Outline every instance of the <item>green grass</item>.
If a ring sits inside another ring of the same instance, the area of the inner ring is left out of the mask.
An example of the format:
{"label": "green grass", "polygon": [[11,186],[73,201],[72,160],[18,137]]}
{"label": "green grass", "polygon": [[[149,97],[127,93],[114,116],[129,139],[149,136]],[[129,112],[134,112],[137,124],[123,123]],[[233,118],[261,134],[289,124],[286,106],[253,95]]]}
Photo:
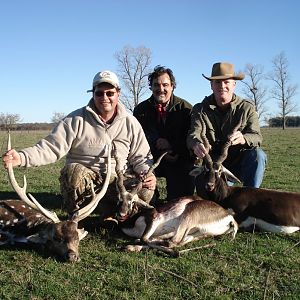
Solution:
{"label": "green grass", "polygon": [[[119,249],[127,240],[104,229],[90,228],[90,235],[80,243],[81,262],[73,264],[62,263],[46,253],[43,249],[6,247],[0,248],[0,299],[163,299],[300,299],[300,253],[299,248],[300,232],[287,236],[265,233],[239,233],[233,242],[228,235],[213,239],[207,239],[190,244],[186,248],[215,243],[214,246],[188,252],[176,259],[151,251],[140,253],[125,253]],[[268,156],[268,162],[263,187],[300,192],[300,129],[294,129],[263,129],[264,148]],[[14,169],[20,183],[24,173],[27,177],[29,191],[47,207],[55,210],[62,215],[58,178],[63,161],[54,164],[32,169]],[[47,133],[41,132],[27,134],[12,132],[12,145],[18,149],[31,145]],[[16,197],[10,186],[4,168],[0,165],[0,199]],[[1,154],[6,151],[6,134],[0,131],[0,140]],[[162,196],[164,194],[164,182],[160,180],[159,184]]]}

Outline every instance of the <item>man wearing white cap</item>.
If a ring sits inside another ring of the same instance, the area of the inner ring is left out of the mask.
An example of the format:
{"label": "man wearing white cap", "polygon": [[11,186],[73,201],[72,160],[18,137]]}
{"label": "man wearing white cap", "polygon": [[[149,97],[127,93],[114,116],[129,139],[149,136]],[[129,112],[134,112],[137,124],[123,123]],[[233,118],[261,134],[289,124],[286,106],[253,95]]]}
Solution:
{"label": "man wearing white cap", "polygon": [[[96,187],[100,187],[107,171],[108,142],[112,141],[117,151],[118,157],[124,170],[128,173],[141,175],[145,173],[153,163],[149,145],[140,124],[133,116],[129,114],[119,100],[120,96],[120,85],[116,74],[110,71],[103,71],[96,74],[93,80],[93,89],[87,92],[92,92],[93,96],[87,105],[72,112],[60,121],[50,134],[33,146],[19,151],[13,149],[7,152],[3,157],[4,166],[6,167],[10,161],[13,166],[33,167],[53,163],[66,155],[66,162],[60,176],[61,190],[67,211],[71,213],[78,209],[85,202],[91,191],[90,186],[92,180]],[[100,201],[97,211],[102,219],[112,216],[116,211],[118,201],[115,184],[115,160],[112,158],[112,177],[107,196]],[[156,177],[151,174],[143,183],[143,195],[147,194],[147,199],[142,199],[149,203],[156,187]]]}
{"label": "man wearing white cap", "polygon": [[[233,64],[225,62],[218,62],[213,65],[211,76],[209,77],[202,74],[210,83],[213,93],[209,96],[205,97],[202,102],[195,105],[192,111],[191,129],[187,138],[187,144],[189,149],[195,153],[199,158],[203,158],[206,152],[201,135],[203,123],[204,122],[206,129],[206,136],[210,145],[210,153],[217,155],[222,147],[229,137],[231,143],[226,160],[224,161],[223,165],[243,182],[244,186],[259,187],[263,179],[266,161],[266,155],[260,147],[262,142],[262,137],[259,124],[258,115],[252,102],[241,98],[234,93],[236,84],[236,80],[244,80],[244,73],[235,74]],[[235,127],[239,124],[238,128]]]}

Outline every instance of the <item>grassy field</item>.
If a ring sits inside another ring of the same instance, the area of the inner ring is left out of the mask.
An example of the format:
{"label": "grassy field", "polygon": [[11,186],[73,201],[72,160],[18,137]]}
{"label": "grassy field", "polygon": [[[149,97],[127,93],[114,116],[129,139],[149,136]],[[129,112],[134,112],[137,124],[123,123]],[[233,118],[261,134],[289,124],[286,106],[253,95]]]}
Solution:
{"label": "grassy field", "polygon": [[[153,251],[135,254],[122,252],[118,249],[126,242],[122,237],[104,229],[90,228],[90,234],[80,243],[81,262],[73,264],[62,263],[45,253],[43,249],[6,247],[0,248],[0,299],[154,299],[273,299],[300,299],[300,253],[299,248],[300,236],[299,232],[289,236],[278,235],[269,233],[239,233],[233,242],[229,236],[199,241],[186,247],[211,245],[201,249],[184,253],[181,257],[175,259]],[[263,147],[269,157],[263,187],[300,192],[300,129],[263,129],[264,141]],[[27,176],[28,190],[45,206],[56,211],[62,215],[58,181],[59,171],[64,162],[61,161],[55,164],[31,169],[15,169],[16,176],[20,183],[23,174]],[[45,132],[12,132],[12,146],[18,149],[31,145],[46,134]],[[0,199],[15,198],[4,169],[1,163],[0,170]],[[0,140],[1,154],[6,151],[6,134],[0,131]],[[164,196],[163,181],[160,181],[160,190]]]}

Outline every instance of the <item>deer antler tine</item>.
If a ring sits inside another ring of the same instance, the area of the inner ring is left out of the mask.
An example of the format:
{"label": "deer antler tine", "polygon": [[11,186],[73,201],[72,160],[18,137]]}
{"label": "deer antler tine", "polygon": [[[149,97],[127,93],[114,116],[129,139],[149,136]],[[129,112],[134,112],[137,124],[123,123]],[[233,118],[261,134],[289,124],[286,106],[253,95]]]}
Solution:
{"label": "deer antler tine", "polygon": [[217,159],[216,158],[216,163],[218,164],[222,164],[225,160],[227,157],[229,148],[231,145],[232,144],[231,141],[227,141],[226,144],[225,142],[222,148],[221,153]]}
{"label": "deer antler tine", "polygon": [[111,148],[111,144],[109,144],[108,147],[108,155],[107,168],[107,172],[106,177],[104,183],[100,192],[96,194],[94,190],[94,186],[93,183],[91,184],[92,194],[92,199],[90,203],[78,211],[77,215],[74,220],[74,221],[78,222],[86,217],[91,214],[98,205],[99,201],[103,198],[107,190],[110,181],[111,173],[111,152],[112,152]]}
{"label": "deer antler tine", "polygon": [[201,126],[202,129],[200,134],[205,148],[206,148],[207,152],[209,151],[209,142],[206,136],[206,125],[204,121],[202,116],[200,116],[200,120]]}
{"label": "deer antler tine", "polygon": [[114,155],[116,163],[116,168],[117,180],[116,178],[119,191],[124,199],[126,192],[126,190],[124,184],[124,177],[123,173],[121,169],[120,159],[118,157],[117,152],[115,146],[114,149]]}
{"label": "deer antler tine", "polygon": [[11,139],[10,132],[8,129],[8,136],[7,149],[8,151],[11,150]]}
{"label": "deer antler tine", "polygon": [[[17,182],[14,173],[12,163],[8,163],[8,168],[7,166],[9,180],[12,186],[22,201],[23,201],[29,206],[34,209],[38,210],[45,216],[50,219],[54,222],[59,222],[59,220],[55,213],[53,213],[47,210],[41,206],[35,198],[31,195],[30,196],[31,200],[28,198],[26,194],[27,184],[26,176],[24,175],[23,183],[23,187],[20,187]],[[9,131],[8,133],[8,138],[7,149],[11,151],[11,139]]]}
{"label": "deer antler tine", "polygon": [[34,198],[32,194],[28,193],[28,195],[33,203],[35,204],[36,208],[37,209],[45,216],[52,220],[55,223],[61,222],[60,221],[55,212],[52,212],[46,209]]}
{"label": "deer antler tine", "polygon": [[[232,144],[232,143],[228,138],[226,142],[224,144],[222,148],[221,153],[219,157],[216,161],[216,163],[221,164],[224,162],[227,157],[229,148]],[[240,128],[242,121],[243,120],[239,120],[238,124],[235,126],[231,134],[237,131]]]}
{"label": "deer antler tine", "polygon": [[167,150],[166,152],[162,153],[155,163],[150,167],[147,173],[148,177],[160,163],[162,159],[168,152]]}
{"label": "deer antler tine", "polygon": [[213,165],[213,161],[209,153],[210,147],[209,141],[208,140],[206,136],[206,125],[203,119],[202,115],[200,115],[201,130],[200,135],[204,146],[206,150],[206,154],[204,158],[204,159],[206,163],[207,167],[211,169]]}
{"label": "deer antler tine", "polygon": [[[152,165],[147,172],[143,177],[143,179],[145,179],[150,176],[155,169],[156,168],[157,168],[160,163],[162,159],[168,152],[169,151],[166,151],[160,155],[156,162],[152,164]],[[133,188],[131,192],[132,194],[136,194],[142,187],[143,182],[141,179],[138,184]]]}

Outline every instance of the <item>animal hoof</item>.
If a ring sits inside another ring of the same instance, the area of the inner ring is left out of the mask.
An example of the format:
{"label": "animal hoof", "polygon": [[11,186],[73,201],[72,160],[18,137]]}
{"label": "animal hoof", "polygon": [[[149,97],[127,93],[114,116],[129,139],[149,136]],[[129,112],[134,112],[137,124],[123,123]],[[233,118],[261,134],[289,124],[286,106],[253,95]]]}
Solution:
{"label": "animal hoof", "polygon": [[122,249],[126,252],[139,252],[143,249],[142,245],[128,245],[126,246]]}

